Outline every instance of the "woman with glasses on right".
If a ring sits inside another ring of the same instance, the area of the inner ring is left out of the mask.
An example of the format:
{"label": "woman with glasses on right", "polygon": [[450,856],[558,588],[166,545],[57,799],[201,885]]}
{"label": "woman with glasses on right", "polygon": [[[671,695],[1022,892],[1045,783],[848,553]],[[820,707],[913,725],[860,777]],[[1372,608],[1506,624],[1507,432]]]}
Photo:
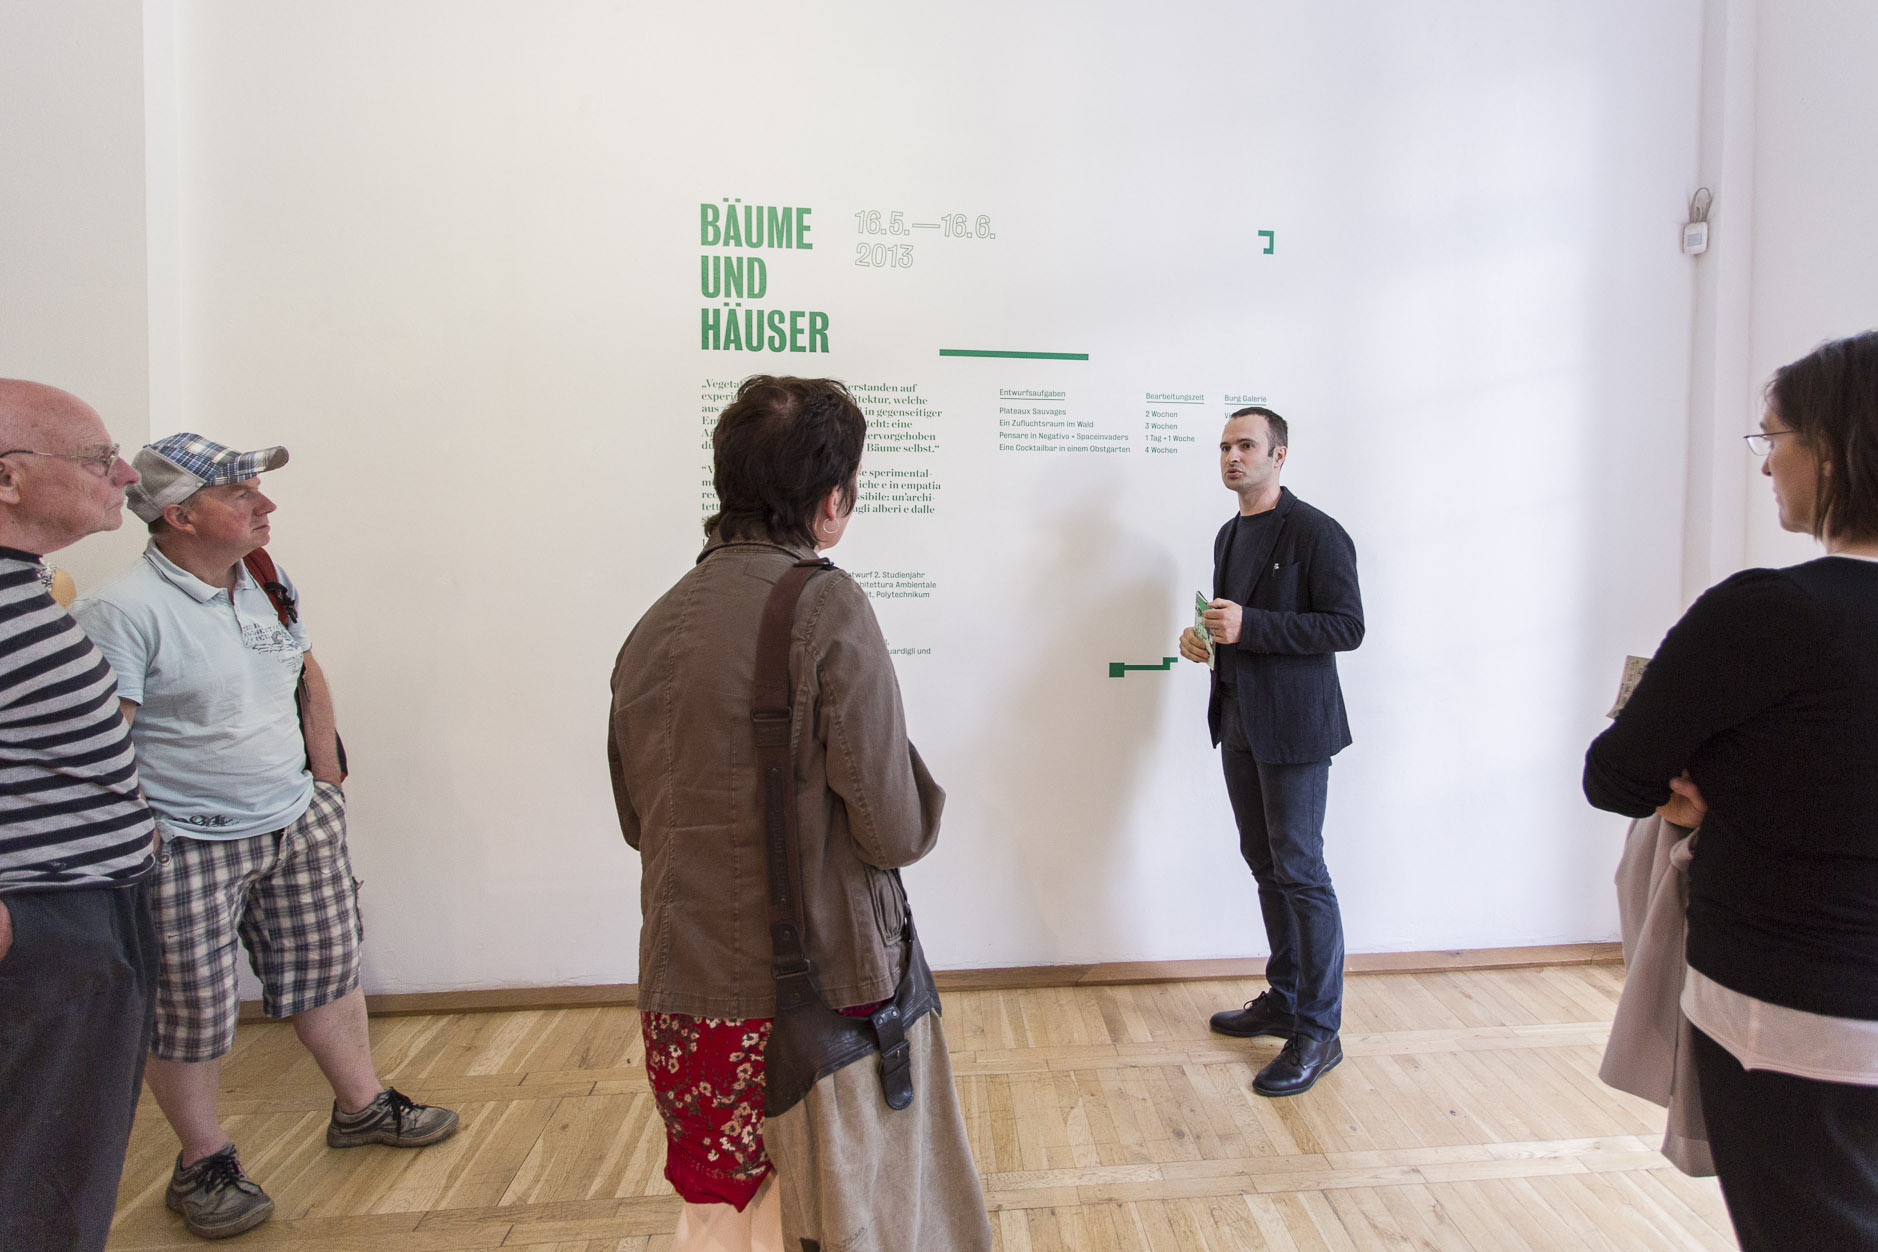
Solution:
{"label": "woman with glasses on right", "polygon": [[1747,437],[1764,459],[1784,530],[1812,533],[1827,555],[1795,567],[1745,570],[1704,593],[1667,635],[1629,702],[1588,751],[1583,788],[1595,806],[1638,818],[1660,811],[1669,822],[1697,829],[1688,881],[1688,966],[1681,1005],[1692,1026],[1703,1116],[1731,1219],[1743,1249],[1878,1249],[1878,331],[1828,343],[1776,372],[1768,387],[1761,434]]}

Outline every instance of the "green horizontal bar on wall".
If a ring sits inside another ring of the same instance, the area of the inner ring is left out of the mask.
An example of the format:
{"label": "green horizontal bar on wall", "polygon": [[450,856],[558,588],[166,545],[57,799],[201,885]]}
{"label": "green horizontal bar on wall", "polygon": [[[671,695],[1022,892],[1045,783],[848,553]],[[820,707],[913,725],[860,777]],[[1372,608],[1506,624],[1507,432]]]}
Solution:
{"label": "green horizontal bar on wall", "polygon": [[1128,671],[1165,671],[1170,669],[1178,658],[1166,656],[1160,664],[1132,665],[1121,662],[1115,662],[1109,663],[1109,678],[1123,678]]}
{"label": "green horizontal bar on wall", "polygon": [[945,357],[1002,358],[1088,361],[1089,357],[1087,353],[1044,352],[1032,351],[949,349],[939,349],[939,355]]}

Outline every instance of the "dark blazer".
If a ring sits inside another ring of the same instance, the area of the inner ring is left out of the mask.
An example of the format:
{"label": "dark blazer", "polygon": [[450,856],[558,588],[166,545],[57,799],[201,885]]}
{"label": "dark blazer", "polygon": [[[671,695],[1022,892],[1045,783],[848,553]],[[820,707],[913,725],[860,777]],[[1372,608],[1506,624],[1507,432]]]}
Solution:
{"label": "dark blazer", "polygon": [[[1365,632],[1353,543],[1335,520],[1282,488],[1269,548],[1253,564],[1252,585],[1228,588],[1220,583],[1237,518],[1226,522],[1215,539],[1214,595],[1244,606],[1240,642],[1216,647],[1236,651],[1237,690],[1242,723],[1255,759],[1267,763],[1304,763],[1328,759],[1352,741],[1333,654],[1359,647]],[[1221,741],[1221,686],[1215,677],[1207,718],[1214,745]]]}

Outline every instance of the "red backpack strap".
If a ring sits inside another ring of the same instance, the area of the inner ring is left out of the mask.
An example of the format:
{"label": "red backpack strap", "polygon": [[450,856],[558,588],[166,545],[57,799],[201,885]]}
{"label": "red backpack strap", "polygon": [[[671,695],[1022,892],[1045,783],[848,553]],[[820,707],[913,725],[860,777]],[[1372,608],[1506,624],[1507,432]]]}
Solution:
{"label": "red backpack strap", "polygon": [[265,550],[257,548],[243,559],[243,564],[268,596],[283,626],[291,626],[297,619],[297,610],[295,600],[280,581],[275,565]]}
{"label": "red backpack strap", "polygon": [[[283,627],[290,627],[297,619],[296,600],[281,582],[275,565],[264,549],[256,549],[243,558],[243,564],[268,596]],[[308,699],[307,682],[303,668],[295,693],[296,710],[302,724],[303,738],[306,703]],[[335,747],[342,778],[347,771],[346,755],[342,740],[335,731]]]}

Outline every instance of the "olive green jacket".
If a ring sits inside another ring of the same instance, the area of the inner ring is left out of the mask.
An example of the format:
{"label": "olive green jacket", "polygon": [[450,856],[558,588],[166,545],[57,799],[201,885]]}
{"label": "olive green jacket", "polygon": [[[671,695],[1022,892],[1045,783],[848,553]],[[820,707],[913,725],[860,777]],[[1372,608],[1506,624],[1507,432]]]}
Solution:
{"label": "olive green jacket", "polygon": [[[766,901],[765,840],[751,716],[757,628],[770,588],[804,552],[771,543],[712,541],[692,570],[646,612],[627,639],[614,666],[608,755],[619,820],[626,841],[642,853],[639,1003],[642,1010],[724,1019],[773,1016],[774,998]],[[794,717],[790,744],[795,766],[807,944],[822,997],[834,1008],[867,1003],[891,996],[900,975],[907,908],[895,870],[924,856],[935,844],[944,797],[907,737],[900,691],[882,633],[863,590],[847,573],[837,570],[812,575],[797,607],[789,655]]]}

